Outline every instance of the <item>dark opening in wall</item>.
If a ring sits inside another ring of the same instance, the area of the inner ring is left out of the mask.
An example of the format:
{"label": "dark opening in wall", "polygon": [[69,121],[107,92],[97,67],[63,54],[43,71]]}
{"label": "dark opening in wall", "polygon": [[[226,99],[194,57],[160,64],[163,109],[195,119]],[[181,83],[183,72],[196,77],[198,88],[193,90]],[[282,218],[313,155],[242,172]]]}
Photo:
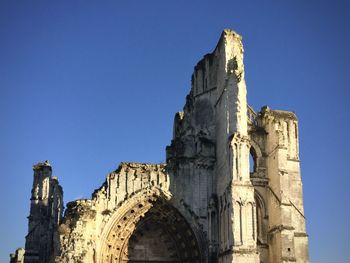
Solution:
{"label": "dark opening in wall", "polygon": [[250,174],[251,176],[256,172],[257,168],[257,163],[256,165],[257,160],[256,153],[253,147],[251,147],[250,150],[249,164],[250,168]]}

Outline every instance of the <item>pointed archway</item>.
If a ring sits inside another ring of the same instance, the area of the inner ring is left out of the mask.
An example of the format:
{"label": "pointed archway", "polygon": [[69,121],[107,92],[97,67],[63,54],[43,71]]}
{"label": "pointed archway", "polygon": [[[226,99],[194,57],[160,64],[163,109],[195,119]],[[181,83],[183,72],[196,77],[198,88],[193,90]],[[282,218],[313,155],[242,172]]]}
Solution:
{"label": "pointed archway", "polygon": [[108,232],[102,248],[102,256],[100,262],[107,263],[158,263],[162,262],[167,263],[201,263],[201,258],[200,251],[196,237],[188,222],[185,219],[176,209],[163,198],[157,195],[144,197],[142,201],[132,202],[128,204],[126,208],[122,209],[123,213],[119,213],[118,217],[114,219]]}

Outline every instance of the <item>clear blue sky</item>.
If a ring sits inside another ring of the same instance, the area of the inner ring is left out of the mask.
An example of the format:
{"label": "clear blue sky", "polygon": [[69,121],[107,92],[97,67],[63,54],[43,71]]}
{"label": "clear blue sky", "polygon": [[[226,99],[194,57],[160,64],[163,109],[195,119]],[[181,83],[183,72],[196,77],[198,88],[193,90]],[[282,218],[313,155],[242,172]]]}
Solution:
{"label": "clear blue sky", "polygon": [[32,179],[32,164],[49,159],[64,188],[65,202],[81,197],[89,197],[93,190],[102,184],[107,173],[115,169],[121,161],[163,162],[165,158],[165,146],[171,141],[173,114],[182,109],[190,86],[190,78],[195,64],[205,54],[213,50],[223,29],[231,28],[242,34],[245,47],[245,61],[249,103],[257,110],[265,104],[272,108],[297,111],[300,128],[300,147],[307,227],[309,235],[311,263],[348,262],[350,248],[349,207],[349,148],[350,50],[350,1],[290,0],[280,1],[172,1],[168,0],[126,1],[79,1],[0,0],[0,155],[1,173],[0,262],[8,262],[8,254],[18,247],[24,245]]}

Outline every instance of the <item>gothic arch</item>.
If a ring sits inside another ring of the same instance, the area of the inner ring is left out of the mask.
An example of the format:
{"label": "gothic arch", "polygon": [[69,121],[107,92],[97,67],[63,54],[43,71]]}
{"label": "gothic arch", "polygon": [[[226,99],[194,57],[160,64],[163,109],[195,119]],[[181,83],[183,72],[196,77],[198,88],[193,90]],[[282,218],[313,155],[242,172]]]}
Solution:
{"label": "gothic arch", "polygon": [[261,158],[262,156],[262,152],[260,146],[252,139],[250,139],[249,144],[250,142],[250,146],[253,150],[254,148],[254,152],[256,153],[256,155],[257,158]]}
{"label": "gothic arch", "polygon": [[256,227],[257,223],[256,216],[256,206],[254,202],[250,202],[250,200],[246,205],[246,216],[247,220],[251,220],[250,222],[246,222],[247,226],[247,234],[248,239],[250,239],[256,241]]}
{"label": "gothic arch", "polygon": [[256,152],[254,148],[252,147],[251,146],[249,151],[250,153],[250,160],[248,161],[252,162],[251,161],[254,163],[249,163],[250,169],[250,173],[255,173],[257,170],[257,164],[258,160]]}
{"label": "gothic arch", "polygon": [[253,160],[253,166],[251,163],[250,165],[252,169],[250,169],[251,176],[258,172],[258,169],[261,163],[262,156],[262,152],[260,146],[252,139],[250,139],[250,151],[249,149],[251,159]]}
{"label": "gothic arch", "polygon": [[256,213],[257,235],[257,239],[258,243],[265,243],[266,241],[267,235],[266,230],[267,232],[266,219],[268,214],[267,213],[267,208],[264,200],[260,193],[256,190],[255,189],[255,193]]}
{"label": "gothic arch", "polygon": [[263,211],[264,215],[265,218],[267,215],[267,208],[264,200],[261,194],[255,189],[254,193],[255,199],[256,204],[258,204],[258,202],[261,207]]}
{"label": "gothic arch", "polygon": [[104,237],[101,246],[101,254],[98,262],[103,263],[146,262],[193,262],[202,262],[200,249],[198,239],[190,225],[175,207],[171,205],[168,197],[159,191],[152,191],[142,192],[131,198],[121,207],[117,211],[112,217],[103,235]]}

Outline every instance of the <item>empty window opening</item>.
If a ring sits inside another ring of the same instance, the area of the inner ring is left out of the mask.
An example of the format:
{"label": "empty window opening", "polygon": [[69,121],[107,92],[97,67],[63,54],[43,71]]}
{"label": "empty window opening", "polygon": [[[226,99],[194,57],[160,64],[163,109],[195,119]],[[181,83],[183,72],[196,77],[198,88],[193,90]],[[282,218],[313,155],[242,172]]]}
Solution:
{"label": "empty window opening", "polygon": [[252,176],[257,170],[257,163],[256,165],[257,160],[256,153],[254,149],[252,148],[250,148],[249,164],[250,168],[250,175]]}

